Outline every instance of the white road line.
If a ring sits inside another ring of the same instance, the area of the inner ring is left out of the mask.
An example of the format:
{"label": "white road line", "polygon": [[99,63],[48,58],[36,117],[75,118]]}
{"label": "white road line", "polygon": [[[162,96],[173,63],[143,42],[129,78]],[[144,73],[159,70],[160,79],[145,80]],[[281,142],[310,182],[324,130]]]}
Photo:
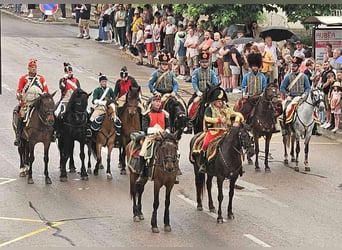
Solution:
{"label": "white road line", "polygon": [[[180,194],[176,196],[183,200],[187,203],[196,208],[197,208],[197,203],[193,201],[185,196],[181,194]],[[202,212],[205,213],[210,216],[216,219],[217,219],[217,215],[216,213],[212,213],[208,210],[204,210],[200,212]],[[225,219],[222,220],[225,222],[227,222],[227,220]]]}
{"label": "white road line", "polygon": [[[0,185],[6,184],[12,182],[16,180],[17,179],[5,178],[0,178]],[[5,181],[2,181],[3,180]]]}
{"label": "white road line", "polygon": [[271,247],[271,246],[264,242],[254,236],[250,234],[245,234],[243,235],[257,244],[263,247]]}

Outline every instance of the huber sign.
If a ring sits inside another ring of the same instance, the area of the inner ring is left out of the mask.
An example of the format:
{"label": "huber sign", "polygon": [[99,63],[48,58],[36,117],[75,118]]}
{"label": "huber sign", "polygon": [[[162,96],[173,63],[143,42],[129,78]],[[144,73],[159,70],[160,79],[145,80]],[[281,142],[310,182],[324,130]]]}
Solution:
{"label": "huber sign", "polygon": [[314,29],[315,34],[314,35],[315,41],[314,39],[315,47],[315,58],[317,62],[323,62],[323,56],[326,50],[327,43],[332,45],[332,49],[341,48],[342,48],[342,30],[339,26],[339,28],[329,27],[325,27],[327,28],[318,28]]}

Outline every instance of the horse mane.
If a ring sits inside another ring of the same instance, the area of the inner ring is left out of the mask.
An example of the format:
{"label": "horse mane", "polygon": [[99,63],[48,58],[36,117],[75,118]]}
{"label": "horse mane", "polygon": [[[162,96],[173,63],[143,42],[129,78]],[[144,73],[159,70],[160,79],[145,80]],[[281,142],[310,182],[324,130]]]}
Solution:
{"label": "horse mane", "polygon": [[66,113],[69,112],[74,103],[76,98],[81,95],[83,94],[88,95],[88,93],[84,91],[84,90],[80,88],[76,88],[72,94],[70,98],[66,107]]}
{"label": "horse mane", "polygon": [[41,105],[42,100],[45,98],[53,97],[54,96],[49,93],[42,93],[44,94],[40,94],[39,97],[37,97],[32,106],[36,109],[40,109],[39,108]]}

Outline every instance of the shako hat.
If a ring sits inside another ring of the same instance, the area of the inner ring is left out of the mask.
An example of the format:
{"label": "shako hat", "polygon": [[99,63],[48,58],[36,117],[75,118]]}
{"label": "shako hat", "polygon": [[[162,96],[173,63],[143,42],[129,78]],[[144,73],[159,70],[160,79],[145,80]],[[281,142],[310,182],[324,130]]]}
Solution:
{"label": "shako hat", "polygon": [[126,66],[123,66],[120,71],[120,76],[121,78],[129,76],[128,75],[128,70]]}
{"label": "shako hat", "polygon": [[72,67],[70,63],[65,62],[63,63],[64,67],[64,72],[66,73],[70,71],[73,71]]}
{"label": "shako hat", "polygon": [[99,75],[99,82],[101,82],[103,80],[108,80],[107,76],[104,74],[100,72]]}
{"label": "shako hat", "polygon": [[158,58],[161,65],[162,64],[168,64],[170,59],[169,55],[164,53],[161,53]]}

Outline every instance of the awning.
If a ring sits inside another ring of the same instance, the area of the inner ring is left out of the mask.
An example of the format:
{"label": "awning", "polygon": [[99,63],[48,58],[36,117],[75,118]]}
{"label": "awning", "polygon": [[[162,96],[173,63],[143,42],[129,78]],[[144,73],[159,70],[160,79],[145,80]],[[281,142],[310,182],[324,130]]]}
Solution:
{"label": "awning", "polygon": [[302,21],[302,24],[317,24],[315,25],[323,24],[329,26],[342,26],[342,17],[340,16],[309,16]]}

